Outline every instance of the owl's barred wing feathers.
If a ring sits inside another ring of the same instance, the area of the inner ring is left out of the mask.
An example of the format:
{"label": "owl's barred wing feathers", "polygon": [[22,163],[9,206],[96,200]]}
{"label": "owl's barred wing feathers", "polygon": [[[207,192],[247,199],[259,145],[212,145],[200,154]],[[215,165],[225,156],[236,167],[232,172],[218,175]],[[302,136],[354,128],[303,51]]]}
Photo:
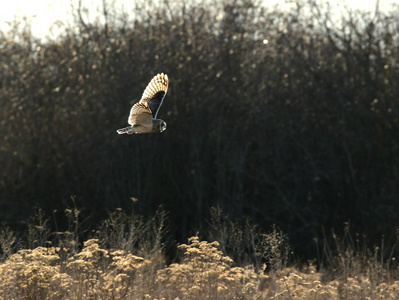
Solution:
{"label": "owl's barred wing feathers", "polygon": [[141,125],[151,127],[152,125],[152,116],[151,112],[147,106],[139,102],[135,104],[134,104],[130,111],[128,122],[132,126],[140,124]]}
{"label": "owl's barred wing feathers", "polygon": [[156,119],[159,110],[163,102],[163,100],[167,92],[168,86],[168,76],[162,73],[156,75],[147,86],[143,93],[143,94],[139,103],[143,104],[149,108],[151,112],[154,119]]}
{"label": "owl's barred wing feathers", "polygon": [[145,104],[137,103],[131,108],[129,117],[128,122],[131,126],[117,130],[117,134],[122,134],[126,133],[128,134],[139,133],[143,133],[150,132],[153,126],[152,117],[151,111],[149,109]]}

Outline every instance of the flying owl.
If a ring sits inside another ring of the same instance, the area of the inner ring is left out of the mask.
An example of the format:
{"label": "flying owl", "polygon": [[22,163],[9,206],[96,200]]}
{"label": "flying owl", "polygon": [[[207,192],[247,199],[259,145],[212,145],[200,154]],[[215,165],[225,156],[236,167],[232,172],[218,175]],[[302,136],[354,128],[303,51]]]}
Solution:
{"label": "flying owl", "polygon": [[166,130],[166,122],[160,119],[156,119],[159,110],[162,104],[168,88],[168,76],[162,73],[156,75],[150,82],[145,89],[141,98],[140,101],[133,105],[130,111],[128,122],[131,126],[117,130],[117,134],[123,134],[125,133],[130,134],[137,133],[135,134],[146,133],[158,133]]}

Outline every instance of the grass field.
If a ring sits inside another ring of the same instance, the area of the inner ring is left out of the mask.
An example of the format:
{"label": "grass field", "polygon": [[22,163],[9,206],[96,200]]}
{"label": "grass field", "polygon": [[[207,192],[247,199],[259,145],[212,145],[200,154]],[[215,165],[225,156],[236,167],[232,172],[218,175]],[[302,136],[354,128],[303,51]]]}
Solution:
{"label": "grass field", "polygon": [[[379,261],[379,248],[369,251],[354,245],[348,230],[343,238],[334,237],[338,251],[325,248],[321,259],[310,262],[301,262],[295,258],[289,247],[287,236],[274,226],[271,232],[262,234],[256,231],[256,226],[247,226],[240,239],[238,224],[231,221],[220,223],[215,209],[212,221],[215,236],[221,241],[203,241],[197,236],[190,237],[187,244],[177,245],[178,254],[172,263],[166,264],[165,245],[163,241],[166,235],[166,214],[160,209],[154,218],[147,220],[135,215],[128,215],[119,209],[100,225],[95,238],[86,239],[81,245],[78,240],[79,223],[73,221],[78,219],[78,211],[68,210],[72,228],[66,232],[49,233],[47,220],[40,211],[36,219],[39,225],[31,223],[26,237],[18,242],[13,232],[5,228],[1,231],[0,240],[3,255],[0,267],[0,299],[7,299],[399,299],[399,282],[396,268],[386,262]],[[243,236],[251,237],[255,251],[239,251]],[[33,246],[43,244],[32,249],[24,247],[24,244]],[[395,258],[390,257],[389,262],[395,262]],[[47,239],[51,237],[57,237],[52,241]],[[233,260],[234,256],[242,258]]]}

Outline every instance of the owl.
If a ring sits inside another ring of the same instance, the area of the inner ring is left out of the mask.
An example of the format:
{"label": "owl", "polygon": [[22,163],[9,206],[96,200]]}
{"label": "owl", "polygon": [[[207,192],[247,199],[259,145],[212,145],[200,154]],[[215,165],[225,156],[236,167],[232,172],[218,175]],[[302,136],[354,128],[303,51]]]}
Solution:
{"label": "owl", "polygon": [[166,130],[166,123],[160,119],[156,119],[159,110],[162,104],[168,88],[168,76],[162,73],[156,75],[150,82],[145,89],[141,98],[140,101],[133,105],[130,111],[128,122],[131,126],[117,130],[117,134],[123,134],[125,133],[130,134],[137,133],[135,134],[146,133],[159,133]]}

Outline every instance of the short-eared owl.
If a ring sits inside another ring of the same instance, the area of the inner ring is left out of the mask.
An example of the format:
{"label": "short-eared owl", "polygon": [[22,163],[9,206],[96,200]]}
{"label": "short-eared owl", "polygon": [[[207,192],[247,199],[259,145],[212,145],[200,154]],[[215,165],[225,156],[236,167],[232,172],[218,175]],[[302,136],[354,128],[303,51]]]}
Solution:
{"label": "short-eared owl", "polygon": [[117,130],[117,134],[152,133],[163,132],[166,128],[166,123],[162,120],[156,118],[168,88],[168,76],[162,73],[156,75],[149,83],[144,91],[140,101],[133,105],[130,111],[128,122],[131,126]]}

